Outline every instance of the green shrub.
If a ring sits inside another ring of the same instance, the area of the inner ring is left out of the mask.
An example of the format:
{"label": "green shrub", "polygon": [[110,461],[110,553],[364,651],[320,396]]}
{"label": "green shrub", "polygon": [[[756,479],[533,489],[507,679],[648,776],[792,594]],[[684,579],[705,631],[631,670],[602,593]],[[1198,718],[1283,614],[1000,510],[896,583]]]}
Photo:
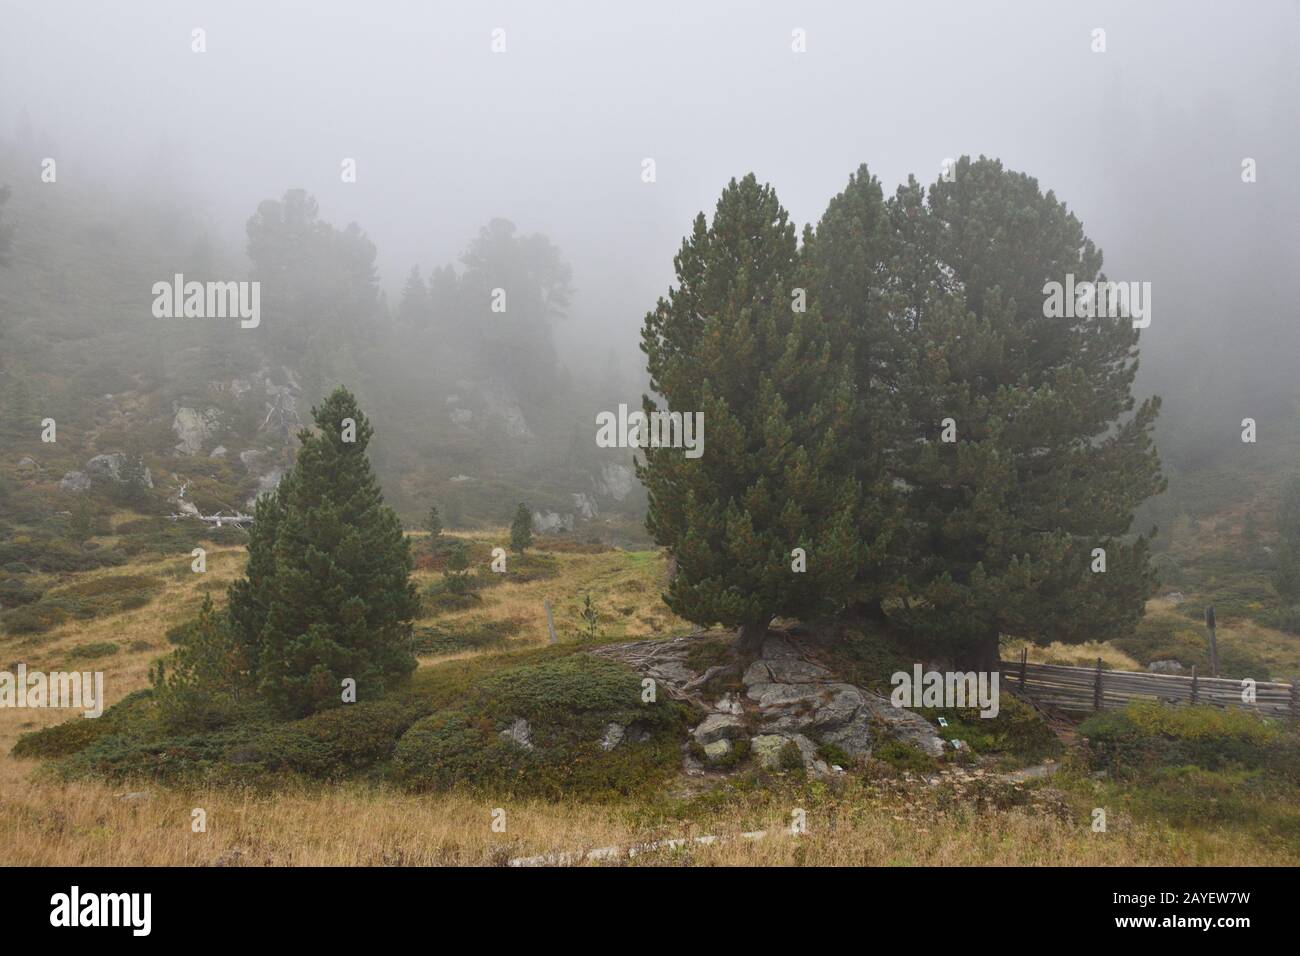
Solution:
{"label": "green shrub", "polygon": [[59,766],[60,773],[69,778],[92,776],[116,781],[146,778],[173,785],[197,785],[220,775],[221,768],[228,765],[224,758],[227,751],[246,738],[250,731],[248,727],[234,727],[196,734],[156,737],[113,733],[101,736],[82,749],[68,757]]}
{"label": "green shrub", "polygon": [[504,783],[523,776],[534,762],[533,754],[494,733],[491,727],[475,722],[462,711],[449,711],[424,718],[411,727],[400,739],[393,756],[392,773],[394,778],[412,790],[445,790],[457,786],[479,787]]}
{"label": "green shrub", "polygon": [[339,706],[289,723],[272,725],[250,740],[241,743],[227,754],[228,762],[258,765],[269,772],[288,771],[319,779],[337,779],[367,769],[391,756],[399,740],[411,725],[429,713],[429,704],[404,697]]}
{"label": "green shrub", "polygon": [[72,648],[69,652],[69,657],[76,659],[95,659],[116,654],[119,649],[119,645],[110,641],[104,641],[82,645]]}
{"label": "green shrub", "polygon": [[42,633],[71,619],[87,620],[145,606],[162,584],[156,579],[142,576],[124,575],[108,575],[47,592],[35,603],[6,612],[0,617],[9,633]]}
{"label": "green shrub", "polygon": [[71,619],[72,615],[63,607],[51,602],[38,602],[38,603],[16,608],[0,615],[0,620],[6,632],[12,635],[35,634],[43,633],[60,625]]}
{"label": "green shrub", "polygon": [[96,718],[76,717],[62,723],[24,734],[18,740],[12,750],[14,757],[60,757],[80,751],[102,737],[131,731],[144,726],[151,726],[152,694],[148,689],[134,692]]}
{"label": "green shrub", "polygon": [[871,755],[873,759],[884,763],[900,771],[910,771],[920,773],[935,772],[938,768],[937,760],[911,744],[895,738],[883,740],[873,748]]}
{"label": "green shrub", "polygon": [[[1143,619],[1132,633],[1113,639],[1112,644],[1145,666],[1155,660],[1176,660],[1186,668],[1197,667],[1199,673],[1207,676],[1210,672],[1208,640],[1203,627],[1176,619],[1148,617]],[[1220,675],[1227,677],[1252,677],[1258,680],[1267,680],[1270,675],[1267,663],[1246,649],[1228,643],[1220,636],[1218,643]]]}
{"label": "green shrub", "polygon": [[50,573],[85,571],[125,563],[125,556],[109,549],[88,550],[67,541],[46,535],[18,536],[8,541],[0,542],[0,564],[11,570],[15,567],[22,567]]}
{"label": "green shrub", "polygon": [[39,600],[42,595],[41,591],[24,583],[21,578],[14,577],[0,582],[0,608],[12,608],[32,604]]}
{"label": "green shrub", "polygon": [[[940,716],[949,724],[938,732],[947,740],[959,739],[973,754],[1003,757],[1002,762],[1019,766],[1057,755],[1062,749],[1059,739],[1034,709],[1011,693],[999,692],[999,713],[994,717],[983,717],[977,708],[947,709],[923,708],[917,712],[936,725]],[[1005,686],[1005,678],[999,686]]]}
{"label": "green shrub", "polygon": [[777,758],[777,769],[784,772],[798,771],[802,773],[805,769],[801,750],[793,740],[787,740],[778,751]]}
{"label": "green shrub", "polygon": [[[566,795],[599,798],[652,791],[680,760],[679,735],[684,726],[684,711],[673,701],[642,704],[640,679],[621,665],[578,654],[512,667],[483,678],[470,688],[458,705],[412,725],[399,743],[392,762],[393,778],[412,790],[438,790],[460,785],[555,799]],[[501,734],[520,718],[529,722],[531,751]],[[606,752],[600,743],[610,722],[626,727],[623,742]]]}
{"label": "green shrub", "polygon": [[1138,776],[1154,768],[1189,765],[1209,770],[1232,769],[1256,770],[1300,784],[1300,742],[1295,734],[1242,710],[1207,707],[1166,706],[1153,701],[1132,702],[1122,710],[1102,711],[1080,724],[1079,733],[1089,741],[1086,758],[1091,767],[1110,770],[1118,775]]}
{"label": "green shrub", "polygon": [[511,637],[518,633],[522,627],[523,621],[516,619],[489,619],[460,621],[454,626],[432,625],[416,628],[414,635],[414,650],[420,655],[448,654],[466,650],[480,650],[502,646]]}

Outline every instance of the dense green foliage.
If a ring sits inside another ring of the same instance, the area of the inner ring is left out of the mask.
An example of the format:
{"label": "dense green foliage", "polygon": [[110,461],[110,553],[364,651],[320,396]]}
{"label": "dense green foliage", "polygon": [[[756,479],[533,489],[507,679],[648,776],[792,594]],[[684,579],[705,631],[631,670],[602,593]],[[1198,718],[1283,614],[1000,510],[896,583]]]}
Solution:
{"label": "dense green foliage", "polygon": [[[678,765],[683,713],[671,700],[643,704],[641,682],[623,667],[580,654],[565,657],[501,670],[483,680],[453,708],[444,709],[412,726],[399,742],[392,762],[395,778],[412,789],[491,788],[493,793],[546,796],[598,796],[649,792]],[[521,719],[529,724],[529,746],[523,746],[502,733]],[[626,728],[622,741],[608,751],[600,744],[611,722]]]}
{"label": "dense green foliage", "polygon": [[521,556],[532,543],[532,521],[531,514],[526,504],[519,503],[514,514],[510,528],[510,537],[511,549]]}
{"label": "dense green foliage", "polygon": [[375,698],[416,667],[411,648],[411,622],[419,611],[414,587],[409,578],[413,560],[395,512],[385,506],[365,453],[373,430],[349,392],[339,388],[313,413],[317,431],[301,433],[298,460],[277,491],[259,502],[250,544],[247,576],[231,588],[230,613],[236,639],[245,650],[261,694],[283,713],[300,715],[341,703],[341,681],[354,679],[359,699]]}
{"label": "dense green foliage", "polygon": [[[665,400],[666,410],[686,416],[702,411],[707,430],[703,455],[689,459],[681,448],[647,446],[639,472],[650,496],[647,526],[658,542],[672,548],[677,564],[665,598],[674,611],[692,621],[740,625],[753,641],[760,638],[775,615],[805,616],[832,609],[853,579],[866,546],[856,529],[859,489],[849,463],[852,391],[848,369],[834,358],[826,324],[816,306],[800,301],[810,278],[800,263],[794,227],[772,191],[750,175],[724,189],[710,224],[701,213],[676,258],[677,284],[646,318],[641,340],[654,392]],[[806,554],[806,570],[792,572],[796,548]],[[648,417],[660,407],[649,397],[643,406]]]}
{"label": "dense green foliage", "polygon": [[[676,259],[678,284],[646,319],[642,338],[653,388],[675,411],[702,410],[709,425],[707,454],[695,461],[674,450],[647,448],[643,477],[650,496],[649,529],[678,559],[667,600],[679,614],[703,624],[719,621],[761,633],[774,614],[804,617],[855,602],[881,607],[943,650],[986,664],[995,661],[1003,632],[1039,641],[1101,639],[1131,629],[1156,585],[1145,537],[1130,535],[1135,507],[1164,487],[1150,435],[1160,402],[1133,400],[1137,334],[1128,314],[1046,314],[1046,282],[1102,280],[1101,256],[1067,208],[1028,176],[1007,171],[995,160],[964,158],[926,192],[912,179],[888,203],[864,166],[799,248],[773,193],[750,177],[725,189],[711,225],[700,215]],[[801,574],[788,560],[794,547],[806,549],[808,569]],[[791,305],[807,287],[807,310]]]}

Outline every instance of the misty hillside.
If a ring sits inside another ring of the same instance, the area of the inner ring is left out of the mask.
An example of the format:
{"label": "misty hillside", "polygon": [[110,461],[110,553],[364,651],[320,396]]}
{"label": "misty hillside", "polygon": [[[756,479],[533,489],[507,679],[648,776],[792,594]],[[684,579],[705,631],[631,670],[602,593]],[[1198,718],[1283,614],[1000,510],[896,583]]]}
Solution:
{"label": "misty hillside", "polygon": [[[1078,926],[1149,904],[1120,898],[1138,887],[1185,888],[1173,867],[1295,866],[1300,850],[1300,319],[1292,274],[1300,257],[1295,4],[926,2],[854,4],[426,4],[410,2],[0,4],[0,842],[23,867],[225,867],[1074,866],[1081,882],[964,880],[944,897],[892,877],[869,886],[874,899],[963,914],[1019,903],[1008,919]],[[51,928],[149,923],[135,891],[110,899],[115,877],[57,870],[26,877]],[[334,922],[297,903],[310,874],[269,891],[240,883],[236,918],[279,906],[292,932]],[[193,934],[191,883],[168,869],[156,912]],[[406,900],[374,883],[331,886],[357,912],[389,912]],[[1199,896],[1197,924],[1233,927]],[[16,925],[34,905],[13,896]]]}
{"label": "misty hillside", "polygon": [[[528,500],[542,527],[602,526],[607,533],[636,535],[638,498],[629,455],[597,449],[582,438],[595,418],[588,410],[627,401],[614,370],[597,382],[576,381],[553,342],[552,323],[563,321],[570,274],[560,252],[545,237],[520,235],[508,220],[493,220],[467,242],[461,261],[435,267],[427,283],[415,266],[393,307],[379,289],[372,243],[353,225],[337,229],[319,217],[312,199],[298,189],[262,203],[251,217],[247,249],[218,249],[196,226],[178,227],[173,207],[130,209],[93,190],[20,194],[4,209],[20,238],[4,286],[5,397],[14,416],[56,419],[60,441],[51,447],[9,418],[13,450],[39,468],[37,486],[75,489],[91,458],[126,454],[144,456],[159,509],[250,510],[257,494],[275,488],[310,409],[337,383],[353,386],[384,421],[374,454],[391,501],[414,522],[431,501],[438,501],[452,525],[469,527],[506,518],[514,500]],[[264,282],[265,331],[241,327],[238,317],[224,323],[157,322],[138,296],[161,275],[202,282],[231,268]],[[509,286],[509,311],[491,313],[491,289]]]}

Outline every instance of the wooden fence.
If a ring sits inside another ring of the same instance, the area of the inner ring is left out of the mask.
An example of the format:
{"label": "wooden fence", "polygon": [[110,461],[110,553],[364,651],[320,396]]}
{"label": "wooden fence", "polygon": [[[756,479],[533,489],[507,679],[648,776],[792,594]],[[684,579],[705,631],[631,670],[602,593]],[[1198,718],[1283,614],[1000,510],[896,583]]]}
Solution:
{"label": "wooden fence", "polygon": [[1091,711],[1120,706],[1130,701],[1143,699],[1249,709],[1265,715],[1300,718],[1300,681],[1294,680],[1290,683],[1259,681],[1254,684],[1254,701],[1243,701],[1243,682],[1239,679],[1199,677],[1194,668],[1189,676],[1126,671],[1104,670],[1099,659],[1095,668],[1029,663],[1023,651],[1021,661],[1001,662],[1002,684],[1042,704],[1067,711]]}

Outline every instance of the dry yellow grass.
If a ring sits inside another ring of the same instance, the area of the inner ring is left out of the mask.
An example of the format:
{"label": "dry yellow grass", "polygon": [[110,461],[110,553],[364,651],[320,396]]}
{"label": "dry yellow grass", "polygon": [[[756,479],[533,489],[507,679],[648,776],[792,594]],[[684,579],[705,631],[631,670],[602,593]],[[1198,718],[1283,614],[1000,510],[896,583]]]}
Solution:
{"label": "dry yellow grass", "polygon": [[[1221,648],[1239,647],[1250,652],[1268,665],[1276,679],[1289,679],[1290,675],[1300,676],[1300,638],[1246,619],[1219,621],[1216,630],[1216,637]],[[1184,628],[1201,630],[1201,625],[1180,612],[1179,605],[1162,596],[1147,602],[1146,614],[1149,619],[1173,621]]]}
{"label": "dry yellow grass", "polygon": [[1018,661],[1021,648],[1028,645],[1028,660],[1033,663],[1049,663],[1088,667],[1094,666],[1099,656],[1111,670],[1141,671],[1145,669],[1138,662],[1122,651],[1105,642],[1090,641],[1079,644],[1066,644],[1058,641],[1045,646],[1018,642],[1007,645],[1003,650],[1003,660]]}
{"label": "dry yellow grass", "polygon": [[[576,638],[582,627],[580,615],[584,596],[589,593],[600,617],[599,627],[607,637],[633,640],[692,629],[692,625],[676,617],[662,602],[666,563],[658,553],[609,551],[592,554],[554,553],[557,576],[524,582],[512,582],[508,573],[504,582],[479,592],[483,602],[471,608],[419,619],[416,625],[436,623],[454,630],[457,622],[514,619],[524,622],[514,642],[521,646],[549,643],[544,602],[550,600],[556,633],[561,642]],[[510,539],[507,529],[456,534],[495,547],[507,547]],[[438,572],[420,571],[413,576],[420,589],[442,576]],[[463,659],[483,652],[469,651],[425,660]]]}
{"label": "dry yellow grass", "polygon": [[[651,805],[504,801],[506,832],[492,831],[493,800],[464,794],[413,795],[361,782],[265,794],[233,790],[172,791],[150,783],[112,786],[90,780],[62,784],[38,773],[39,761],[13,759],[9,752],[21,732],[67,719],[66,710],[0,711],[0,840],[12,865],[491,865],[513,857],[563,853],[707,834],[731,837],[760,827],[770,834],[761,841],[730,839],[717,845],[657,850],[635,857],[635,864],[780,865],[983,865],[1250,864],[1294,861],[1294,850],[1264,848],[1212,831],[1190,836],[1113,814],[1111,833],[1091,833],[1085,808],[1057,815],[1028,808],[976,810],[941,795],[922,780],[899,790],[852,782],[832,789],[816,784],[738,799],[704,800],[683,809],[689,791]],[[521,618],[527,623],[516,639],[521,645],[547,642],[542,598],[550,598],[562,641],[577,636],[582,592],[590,589],[608,636],[634,638],[687,629],[659,600],[665,566],[660,555],[607,552],[595,554],[557,554],[558,577],[526,583],[506,582],[484,591],[482,606],[435,619],[447,625],[466,618]],[[80,665],[104,671],[109,704],[146,685],[148,664],[168,649],[165,631],[194,612],[207,589],[219,599],[243,565],[242,548],[210,550],[206,576],[189,573],[188,559],[148,562],[78,576],[78,581],[113,572],[162,576],[165,588],[147,606],[107,618],[65,625],[34,641],[3,639],[3,657],[47,670],[72,666],[67,652],[81,644],[111,640],[122,646],[118,654]],[[806,807],[809,831],[797,837],[787,833],[793,806]],[[193,809],[206,810],[207,831],[191,832]],[[504,541],[504,531],[477,536],[494,544]],[[467,654],[421,661],[430,668]],[[1087,646],[1070,650],[1095,655]]]}

